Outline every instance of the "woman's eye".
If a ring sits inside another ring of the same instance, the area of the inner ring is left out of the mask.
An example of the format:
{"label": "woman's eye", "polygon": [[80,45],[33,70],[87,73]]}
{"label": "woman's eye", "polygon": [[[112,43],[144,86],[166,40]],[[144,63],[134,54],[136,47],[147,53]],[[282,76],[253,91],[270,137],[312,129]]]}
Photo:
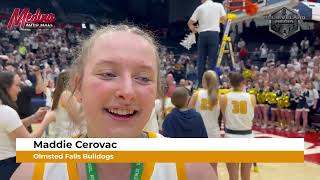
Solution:
{"label": "woman's eye", "polygon": [[139,81],[139,82],[147,84],[147,83],[151,82],[151,79],[147,77],[138,77],[135,79]]}
{"label": "woman's eye", "polygon": [[116,75],[112,73],[103,73],[99,75],[104,79],[108,80],[112,79],[116,77]]}

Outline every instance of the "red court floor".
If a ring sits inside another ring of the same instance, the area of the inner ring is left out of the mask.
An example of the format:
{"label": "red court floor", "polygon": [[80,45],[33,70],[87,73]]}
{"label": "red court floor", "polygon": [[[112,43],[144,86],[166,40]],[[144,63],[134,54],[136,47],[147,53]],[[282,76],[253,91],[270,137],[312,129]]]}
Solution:
{"label": "red court floor", "polygon": [[305,161],[311,162],[320,165],[320,133],[311,132],[307,132],[304,134],[299,134],[295,132],[288,132],[276,130],[266,129],[254,128],[255,132],[254,130],[255,137],[260,138],[274,138],[278,137],[295,138],[304,138],[305,144]]}

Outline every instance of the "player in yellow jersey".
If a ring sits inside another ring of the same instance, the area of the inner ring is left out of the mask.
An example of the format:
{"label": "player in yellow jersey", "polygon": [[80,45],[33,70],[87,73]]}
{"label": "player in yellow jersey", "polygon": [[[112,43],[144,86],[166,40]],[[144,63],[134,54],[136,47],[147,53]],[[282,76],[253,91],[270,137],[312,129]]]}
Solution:
{"label": "player in yellow jersey", "polygon": [[166,96],[160,99],[157,99],[155,102],[155,112],[157,117],[160,133],[162,130],[162,125],[166,116],[171,112],[174,107],[174,106],[171,102],[171,98]]}
{"label": "player in yellow jersey", "polygon": [[163,92],[165,95],[161,97],[160,98],[155,100],[155,107],[154,107],[157,120],[158,121],[159,131],[162,132],[162,125],[166,117],[172,110],[175,106],[172,104],[171,99],[171,98],[166,95],[168,91],[168,88],[163,88]]}
{"label": "player in yellow jersey", "polygon": [[[233,91],[221,96],[221,110],[225,119],[225,138],[253,138],[252,129],[252,124],[254,116],[254,111],[256,103],[255,96],[248,93],[244,91],[245,86],[244,77],[239,73],[231,73],[229,76],[230,81]],[[229,174],[230,180],[239,180],[239,171],[240,163],[227,163],[227,166]],[[251,163],[241,163],[241,180],[250,180],[250,175]]]}
{"label": "player in yellow jersey", "polygon": [[203,88],[202,89],[198,89],[193,95],[189,103],[189,107],[194,108],[195,108],[196,111],[200,113],[204,121],[204,122],[208,135],[209,138],[219,138],[220,136],[220,131],[218,123],[218,119],[220,112],[220,106],[218,102],[218,95],[219,85],[218,78],[215,72],[210,70],[204,73],[202,80],[202,84]]}
{"label": "player in yellow jersey", "polygon": [[[217,74],[214,71],[210,70],[204,73],[202,80],[202,89],[198,89],[193,95],[190,100],[189,105],[190,108],[195,108],[196,111],[200,113],[204,122],[209,139],[210,138],[220,138],[220,129],[218,120],[220,113],[220,108],[218,95],[219,87],[219,83]],[[211,163],[212,167],[217,174],[217,163]]]}

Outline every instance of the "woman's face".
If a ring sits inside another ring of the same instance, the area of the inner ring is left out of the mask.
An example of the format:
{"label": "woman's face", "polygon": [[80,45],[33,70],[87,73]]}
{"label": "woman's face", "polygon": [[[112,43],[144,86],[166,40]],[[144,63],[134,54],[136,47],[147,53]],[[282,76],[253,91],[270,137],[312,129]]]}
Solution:
{"label": "woman's face", "polygon": [[91,50],[88,56],[87,63],[85,62],[84,73],[80,89],[80,96],[87,121],[88,137],[137,137],[141,134],[142,130],[149,118],[153,108],[157,93],[157,63],[154,49],[147,40],[138,35],[128,32],[113,32],[101,35],[96,41]]}
{"label": "woman's face", "polygon": [[228,83],[227,82],[223,82],[223,88],[228,88]]}
{"label": "woman's face", "polygon": [[307,73],[307,69],[305,67],[303,70],[302,68],[301,74],[306,75]]}
{"label": "woman's face", "polygon": [[173,84],[174,80],[174,79],[172,74],[168,74],[167,77],[167,83],[169,84]]}
{"label": "woman's face", "polygon": [[55,85],[53,80],[49,80],[48,83],[48,88],[54,88],[54,84]]}
{"label": "woman's face", "polygon": [[18,95],[21,90],[20,85],[21,85],[21,81],[19,76],[17,75],[15,75],[13,81],[12,85],[11,86],[8,90],[8,93],[11,99],[11,100],[15,102],[17,99]]}

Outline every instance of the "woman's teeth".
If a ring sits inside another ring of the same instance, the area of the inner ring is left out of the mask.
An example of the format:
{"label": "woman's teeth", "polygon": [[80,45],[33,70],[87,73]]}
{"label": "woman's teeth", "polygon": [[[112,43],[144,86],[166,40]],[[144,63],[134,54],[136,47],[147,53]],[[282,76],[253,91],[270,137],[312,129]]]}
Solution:
{"label": "woman's teeth", "polygon": [[134,110],[119,109],[108,109],[108,112],[119,115],[132,115],[134,112]]}

